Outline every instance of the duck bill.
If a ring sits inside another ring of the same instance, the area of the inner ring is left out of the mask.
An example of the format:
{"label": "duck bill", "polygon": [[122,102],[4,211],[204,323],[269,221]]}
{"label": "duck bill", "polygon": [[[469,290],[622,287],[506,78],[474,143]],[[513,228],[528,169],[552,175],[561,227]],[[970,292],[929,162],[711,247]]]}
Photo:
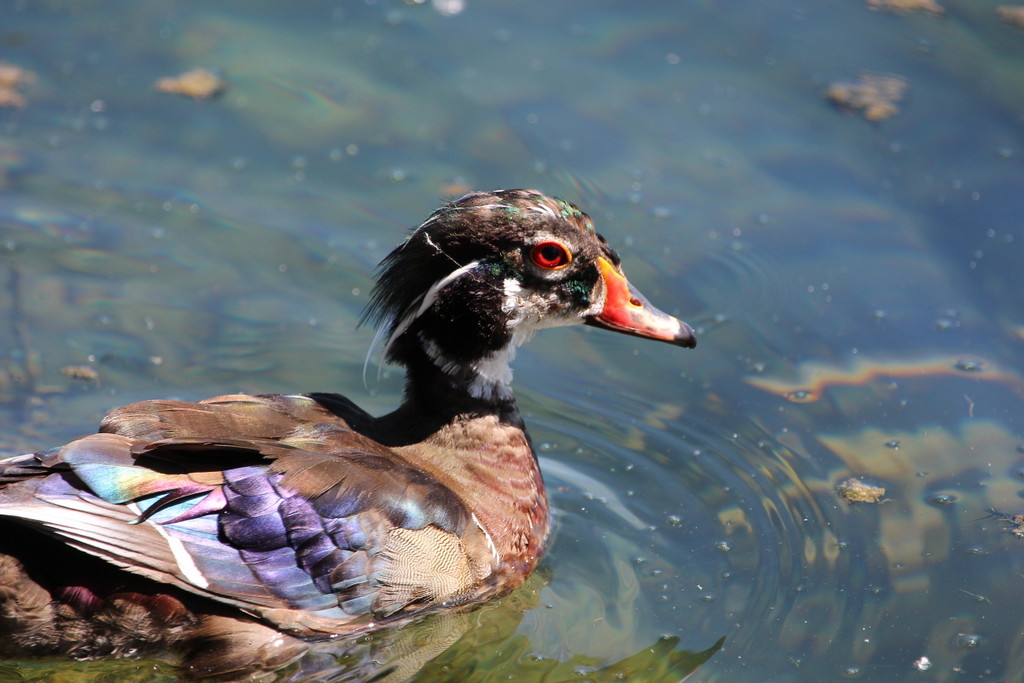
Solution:
{"label": "duck bill", "polygon": [[589,325],[636,336],[661,341],[688,348],[696,347],[696,339],[693,329],[687,324],[661,311],[650,304],[626,279],[611,262],[600,256],[598,262],[606,293],[604,305],[600,312],[586,318],[584,322]]}

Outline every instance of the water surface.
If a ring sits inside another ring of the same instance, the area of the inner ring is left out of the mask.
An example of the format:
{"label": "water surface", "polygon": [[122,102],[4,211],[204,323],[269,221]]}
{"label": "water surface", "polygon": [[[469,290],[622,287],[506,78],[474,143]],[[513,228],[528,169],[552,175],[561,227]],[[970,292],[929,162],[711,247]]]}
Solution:
{"label": "water surface", "polygon": [[[517,390],[542,461],[557,520],[551,549],[536,577],[518,593],[471,614],[366,646],[394,652],[403,637],[451,646],[403,671],[426,680],[677,680],[691,670],[698,681],[921,680],[1016,680],[1022,678],[1020,596],[1024,543],[1003,516],[1024,512],[1024,306],[1024,145],[1024,31],[1001,22],[989,0],[945,0],[946,16],[873,12],[857,1],[535,2],[202,3],[55,0],[8,3],[0,27],[0,58],[34,72],[23,109],[0,109],[0,447],[7,454],[48,447],[93,429],[107,409],[147,397],[201,398],[229,392],[341,391],[378,414],[398,401],[401,374],[362,369],[373,330],[355,328],[377,261],[442,199],[474,188],[535,187],[581,204],[620,251],[629,277],[653,302],[701,328],[695,352],[587,330],[562,328],[541,334],[517,359]],[[910,86],[897,116],[874,123],[829,105],[822,95],[829,83],[866,72],[900,75]],[[8,662],[0,666],[1,680],[175,676],[164,661],[147,659],[125,664]],[[200,66],[219,70],[229,84],[222,97],[202,102],[156,93],[152,82]],[[358,659],[323,647],[290,666],[282,678],[358,677]],[[885,488],[884,502],[849,504],[834,489],[852,476]],[[68,365],[93,368],[95,380],[66,377]]]}

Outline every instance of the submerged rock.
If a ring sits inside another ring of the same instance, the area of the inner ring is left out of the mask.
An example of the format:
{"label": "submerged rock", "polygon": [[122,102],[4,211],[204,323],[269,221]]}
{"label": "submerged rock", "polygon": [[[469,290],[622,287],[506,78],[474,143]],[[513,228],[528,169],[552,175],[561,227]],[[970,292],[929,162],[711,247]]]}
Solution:
{"label": "submerged rock", "polygon": [[837,107],[850,112],[860,112],[863,117],[870,121],[879,121],[887,119],[899,113],[898,103],[901,102],[908,87],[906,80],[900,76],[870,73],[863,73],[856,82],[848,82],[838,81],[833,83],[826,89],[824,96]]}
{"label": "submerged rock", "polygon": [[175,77],[167,77],[159,79],[154,83],[154,88],[160,92],[179,95],[198,100],[207,99],[221,94],[226,89],[226,81],[212,71],[202,68],[197,68]]}
{"label": "submerged rock", "polygon": [[0,108],[25,108],[27,101],[22,91],[25,87],[34,83],[36,78],[34,73],[10,63],[0,61]]}
{"label": "submerged rock", "polygon": [[856,478],[850,478],[837,484],[836,491],[847,503],[876,503],[885,502],[884,496],[886,491],[885,487],[875,486]]}
{"label": "submerged rock", "polygon": [[997,14],[1002,20],[1024,30],[1024,6],[1000,6],[996,8]]}
{"label": "submerged rock", "polygon": [[905,14],[913,12],[925,12],[937,16],[944,16],[946,10],[934,0],[867,0],[868,8],[873,11],[883,11],[900,14]]}

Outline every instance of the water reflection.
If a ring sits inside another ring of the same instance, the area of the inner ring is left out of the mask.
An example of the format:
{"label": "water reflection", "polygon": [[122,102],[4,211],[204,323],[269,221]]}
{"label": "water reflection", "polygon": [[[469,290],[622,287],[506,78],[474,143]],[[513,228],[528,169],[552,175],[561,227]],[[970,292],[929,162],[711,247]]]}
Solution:
{"label": "water reflection", "polygon": [[[1005,513],[992,516],[988,510],[1020,509],[1019,438],[1000,417],[983,417],[1024,391],[1020,377],[992,362],[944,356],[907,363],[864,358],[855,365],[812,365],[787,380],[754,375],[745,379],[767,393],[751,415],[728,414],[732,434],[718,428],[736,401],[729,394],[751,396],[738,385],[721,384],[673,410],[651,404],[647,396],[616,394],[612,401],[605,386],[568,390],[568,377],[553,393],[569,412],[543,425],[570,447],[572,466],[599,479],[614,480],[620,495],[610,496],[578,475],[579,495],[564,491],[553,494],[561,510],[604,510],[604,528],[635,528],[650,542],[643,561],[661,563],[662,585],[645,587],[657,600],[645,608],[659,624],[667,602],[676,612],[685,607],[687,635],[727,632],[726,647],[701,680],[757,680],[748,662],[767,662],[801,680],[798,668],[810,660],[831,676],[883,676],[894,667],[910,672],[906,652],[916,652],[947,672],[994,665],[1016,626],[1012,619],[1004,624],[993,610],[993,594],[1009,599],[1022,553]],[[849,504],[835,491],[836,485],[852,475],[868,478],[886,487],[885,498],[876,504]],[[893,406],[893,414],[860,426],[850,418],[868,415],[880,399]],[[935,626],[907,628],[907,615],[928,614]],[[794,393],[814,387],[814,398]],[[957,414],[940,425],[935,417]]]}

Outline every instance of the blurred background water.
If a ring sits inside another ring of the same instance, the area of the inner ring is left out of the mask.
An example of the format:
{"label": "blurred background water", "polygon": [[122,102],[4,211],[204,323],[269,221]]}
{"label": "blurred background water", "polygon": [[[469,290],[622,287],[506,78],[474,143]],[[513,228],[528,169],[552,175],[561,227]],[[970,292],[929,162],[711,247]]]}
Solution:
{"label": "blurred background water", "polygon": [[[587,329],[554,330],[540,335],[517,360],[517,393],[541,456],[556,516],[554,542],[538,576],[519,594],[473,614],[479,621],[418,674],[422,680],[679,680],[746,682],[856,679],[876,681],[1021,680],[1024,674],[1024,525],[1012,515],[1024,512],[1024,31],[997,15],[998,0],[939,0],[946,12],[875,12],[859,0],[543,1],[484,0],[182,3],[171,0],[5,0],[0,7],[0,60],[29,71],[11,88],[25,101],[0,110],[0,449],[7,454],[52,446],[91,430],[108,409],[147,397],[201,398],[228,392],[341,391],[377,414],[396,404],[401,373],[362,369],[373,330],[355,328],[377,261],[441,200],[474,188],[535,187],[578,203],[621,251],[628,276],[654,303],[701,328],[693,353]],[[854,82],[865,73],[898,75],[907,88],[896,115],[875,122],[825,101],[832,82]],[[158,659],[113,669],[106,663],[3,663],[0,680],[174,677]],[[222,95],[202,101],[156,92],[154,81],[201,66],[226,80]],[[852,476],[886,490],[877,503],[847,503],[835,487]],[[306,658],[280,676],[316,675],[319,659]]]}

